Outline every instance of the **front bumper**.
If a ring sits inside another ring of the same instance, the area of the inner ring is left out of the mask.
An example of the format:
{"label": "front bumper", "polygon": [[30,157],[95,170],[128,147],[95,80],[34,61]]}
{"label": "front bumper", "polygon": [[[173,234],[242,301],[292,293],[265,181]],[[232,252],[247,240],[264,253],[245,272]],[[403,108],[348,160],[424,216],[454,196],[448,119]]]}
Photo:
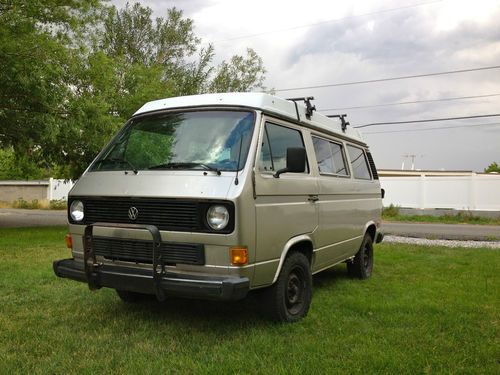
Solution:
{"label": "front bumper", "polygon": [[[152,271],[120,266],[102,265],[95,269],[92,278],[93,285],[98,288],[105,287],[148,294],[157,294],[158,288],[166,294],[192,298],[224,300],[236,300],[244,298],[247,294],[249,289],[249,279],[245,277],[188,276],[167,272],[157,282],[153,278]],[[57,276],[83,282],[89,282],[82,262],[77,262],[73,258],[53,261],[53,270]]]}

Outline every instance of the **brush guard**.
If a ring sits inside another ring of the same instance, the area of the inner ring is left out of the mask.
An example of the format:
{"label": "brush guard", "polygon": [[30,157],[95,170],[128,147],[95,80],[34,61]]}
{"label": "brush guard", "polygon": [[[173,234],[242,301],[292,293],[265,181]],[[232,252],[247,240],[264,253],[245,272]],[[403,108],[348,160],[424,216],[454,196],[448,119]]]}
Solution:
{"label": "brush guard", "polygon": [[100,275],[99,269],[102,267],[102,263],[97,262],[96,256],[93,246],[93,231],[94,227],[109,228],[146,230],[151,234],[152,240],[152,276],[155,294],[159,301],[164,301],[166,297],[161,285],[162,280],[165,274],[165,265],[162,259],[160,250],[161,244],[161,235],[157,227],[152,225],[128,224],[100,223],[99,222],[86,226],[84,233],[83,239],[84,259],[84,270],[89,288],[91,290],[96,290],[101,288]]}

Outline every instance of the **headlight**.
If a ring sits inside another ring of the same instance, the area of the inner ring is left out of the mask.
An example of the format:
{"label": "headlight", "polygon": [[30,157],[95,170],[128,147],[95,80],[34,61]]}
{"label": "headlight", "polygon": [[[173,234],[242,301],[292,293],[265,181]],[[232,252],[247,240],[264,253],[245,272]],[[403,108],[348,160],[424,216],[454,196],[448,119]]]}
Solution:
{"label": "headlight", "polygon": [[208,209],[206,218],[209,225],[212,229],[217,230],[221,230],[225,228],[229,222],[229,213],[226,207],[221,205],[213,205]]}
{"label": "headlight", "polygon": [[78,200],[76,200],[71,203],[70,210],[70,215],[73,220],[77,222],[82,221],[84,217],[84,206],[82,202]]}

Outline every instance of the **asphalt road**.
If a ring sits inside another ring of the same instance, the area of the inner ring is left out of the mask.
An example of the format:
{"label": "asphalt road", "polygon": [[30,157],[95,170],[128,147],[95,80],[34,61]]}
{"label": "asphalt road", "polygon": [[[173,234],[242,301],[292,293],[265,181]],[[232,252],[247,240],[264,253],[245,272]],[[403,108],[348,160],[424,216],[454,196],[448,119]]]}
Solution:
{"label": "asphalt road", "polygon": [[[383,222],[383,228],[385,233],[390,235],[421,238],[434,239],[465,240],[496,241],[500,241],[500,226],[482,225],[454,224],[440,224],[388,222]],[[67,225],[66,211],[44,210],[12,209],[0,209],[0,227],[23,227],[44,226]]]}
{"label": "asphalt road", "polygon": [[408,237],[435,239],[458,240],[493,241],[500,241],[500,226],[486,225],[454,224],[422,223],[383,222],[382,226],[386,234]]}
{"label": "asphalt road", "polygon": [[48,226],[67,225],[66,210],[43,210],[21,209],[0,209],[0,227],[25,227]]}

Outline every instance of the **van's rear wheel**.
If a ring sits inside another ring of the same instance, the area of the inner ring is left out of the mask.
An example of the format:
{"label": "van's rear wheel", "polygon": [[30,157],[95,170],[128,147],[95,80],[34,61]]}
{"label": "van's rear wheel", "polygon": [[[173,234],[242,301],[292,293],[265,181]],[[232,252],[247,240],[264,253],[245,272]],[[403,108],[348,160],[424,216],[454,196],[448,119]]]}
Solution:
{"label": "van's rear wheel", "polygon": [[373,242],[371,237],[369,234],[365,234],[365,236],[361,245],[353,260],[347,263],[347,267],[349,275],[361,279],[366,279],[370,277],[372,273],[373,267]]}
{"label": "van's rear wheel", "polygon": [[276,282],[267,291],[267,305],[270,315],[273,320],[287,322],[294,322],[299,320],[307,315],[310,306],[312,295],[312,278],[309,261],[304,254],[298,252],[294,252],[286,258]]}
{"label": "van's rear wheel", "polygon": [[154,295],[145,294],[141,293],[128,291],[120,290],[116,289],[116,292],[122,301],[128,303],[139,303],[145,301],[154,299]]}

